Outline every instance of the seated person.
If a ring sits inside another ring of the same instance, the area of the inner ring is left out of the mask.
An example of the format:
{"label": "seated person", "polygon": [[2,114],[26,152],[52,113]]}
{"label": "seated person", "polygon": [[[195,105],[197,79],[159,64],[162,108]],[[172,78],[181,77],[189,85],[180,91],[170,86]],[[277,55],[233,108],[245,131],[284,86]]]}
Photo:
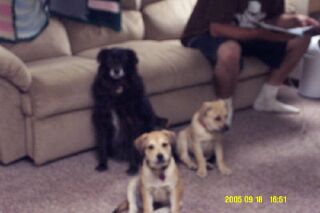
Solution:
{"label": "seated person", "polygon": [[256,56],[270,67],[271,71],[270,77],[264,85],[254,104],[254,109],[260,111],[266,111],[292,113],[298,113],[299,109],[293,106],[282,103],[276,99],[279,88],[302,57],[309,45],[310,37],[295,37],[288,34],[271,32],[267,30],[255,27],[255,22],[264,22],[278,26],[287,28],[311,25],[319,25],[318,21],[303,15],[284,13],[284,0],[261,0],[257,1],[243,0],[198,0],[196,5],[183,34],[181,39],[183,46],[199,49],[214,66],[214,78],[217,96],[222,99],[226,99],[230,109],[229,125],[232,119],[232,96],[236,87],[240,70],[242,66],[242,56]]}

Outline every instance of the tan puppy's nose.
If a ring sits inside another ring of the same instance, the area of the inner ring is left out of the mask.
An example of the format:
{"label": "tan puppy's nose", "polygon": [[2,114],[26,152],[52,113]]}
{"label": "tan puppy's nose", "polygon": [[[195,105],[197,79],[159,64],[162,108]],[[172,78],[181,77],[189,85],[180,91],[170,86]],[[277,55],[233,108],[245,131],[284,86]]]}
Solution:
{"label": "tan puppy's nose", "polygon": [[225,132],[229,130],[230,129],[229,125],[225,124],[222,129],[222,132]]}
{"label": "tan puppy's nose", "polygon": [[157,161],[160,163],[164,162],[164,158],[163,154],[158,154],[157,157]]}

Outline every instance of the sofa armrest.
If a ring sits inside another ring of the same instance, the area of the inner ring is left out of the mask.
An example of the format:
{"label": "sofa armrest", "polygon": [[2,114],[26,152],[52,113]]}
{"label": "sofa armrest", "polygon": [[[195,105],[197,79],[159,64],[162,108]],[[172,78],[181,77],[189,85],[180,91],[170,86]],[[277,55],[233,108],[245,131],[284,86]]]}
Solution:
{"label": "sofa armrest", "polygon": [[13,54],[13,53],[1,46],[0,47],[0,77],[1,77],[7,80],[17,87],[20,90],[26,92],[30,87],[32,78],[31,75],[23,61]]}

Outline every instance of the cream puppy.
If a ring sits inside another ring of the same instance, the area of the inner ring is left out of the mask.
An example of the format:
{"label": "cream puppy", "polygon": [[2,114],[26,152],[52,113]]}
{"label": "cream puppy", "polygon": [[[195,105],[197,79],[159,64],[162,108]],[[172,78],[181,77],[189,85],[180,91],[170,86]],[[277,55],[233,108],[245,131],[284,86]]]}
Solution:
{"label": "cream puppy", "polygon": [[179,213],[181,208],[182,200],[182,184],[179,173],[178,168],[172,155],[172,146],[175,142],[176,137],[174,132],[163,130],[144,134],[135,140],[135,145],[144,155],[143,165],[138,176],[132,179],[128,185],[127,196],[127,201],[119,205],[119,206],[113,213],[122,213],[126,212],[133,213],[152,213],[156,212],[167,213]]}
{"label": "cream puppy", "polygon": [[[176,148],[180,159],[184,163],[191,169],[197,169],[198,176],[203,177],[207,177],[207,167],[211,169],[213,165],[208,161],[215,155],[219,171],[225,175],[231,174],[231,171],[225,163],[224,158],[222,141],[223,139],[223,132],[227,131],[229,127],[227,123],[228,113],[226,102],[222,100],[216,100],[218,101],[204,102],[199,111],[194,114],[190,126],[180,131],[178,135]],[[195,157],[196,163],[193,161],[192,157]]]}

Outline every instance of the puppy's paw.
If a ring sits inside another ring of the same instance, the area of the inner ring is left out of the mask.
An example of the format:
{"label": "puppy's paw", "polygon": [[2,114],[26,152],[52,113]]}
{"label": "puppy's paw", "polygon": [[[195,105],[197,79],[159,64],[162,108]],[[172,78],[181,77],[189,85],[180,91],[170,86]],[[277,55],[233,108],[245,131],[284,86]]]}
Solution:
{"label": "puppy's paw", "polygon": [[189,162],[187,165],[187,167],[191,170],[196,170],[197,168],[197,167],[196,163],[192,162]]}
{"label": "puppy's paw", "polygon": [[232,170],[226,166],[222,166],[224,167],[219,168],[220,172],[224,175],[231,175],[232,174]]}
{"label": "puppy's paw", "polygon": [[215,166],[211,163],[207,162],[207,168],[208,170],[212,170],[214,167]]}
{"label": "puppy's paw", "polygon": [[102,172],[108,170],[108,166],[105,164],[100,164],[95,168],[96,170],[97,171]]}
{"label": "puppy's paw", "polygon": [[207,170],[205,169],[198,169],[197,174],[199,177],[203,178],[207,176]]}

